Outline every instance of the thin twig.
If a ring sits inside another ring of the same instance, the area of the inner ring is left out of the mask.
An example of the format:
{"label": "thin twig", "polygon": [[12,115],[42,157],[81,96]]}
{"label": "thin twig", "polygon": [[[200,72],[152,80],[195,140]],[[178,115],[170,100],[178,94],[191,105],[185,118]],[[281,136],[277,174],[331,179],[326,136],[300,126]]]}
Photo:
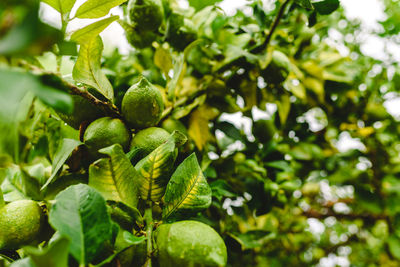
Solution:
{"label": "thin twig", "polygon": [[63,85],[65,85],[69,90],[71,95],[78,95],[88,100],[88,101],[102,109],[106,114],[112,117],[114,117],[121,118],[122,116],[120,112],[117,107],[110,102],[101,101],[87,91],[79,88],[65,81],[63,81]]}
{"label": "thin twig", "polygon": [[272,39],[273,35],[279,24],[279,23],[283,16],[285,12],[286,8],[291,1],[292,0],[286,0],[280,7],[280,8],[276,17],[274,21],[265,40],[261,45],[256,47],[251,50],[251,53],[258,53],[266,49]]}

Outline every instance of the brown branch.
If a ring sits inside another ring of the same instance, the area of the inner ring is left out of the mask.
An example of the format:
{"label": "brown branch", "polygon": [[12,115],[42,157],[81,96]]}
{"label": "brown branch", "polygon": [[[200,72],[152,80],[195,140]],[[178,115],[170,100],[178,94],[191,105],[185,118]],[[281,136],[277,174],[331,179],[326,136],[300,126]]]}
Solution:
{"label": "brown branch", "polygon": [[287,7],[291,0],[286,0],[280,7],[280,8],[276,17],[273,23],[265,40],[261,45],[256,47],[251,50],[251,53],[258,53],[266,49],[272,39],[273,35],[279,24],[279,23],[283,16]]}
{"label": "brown branch", "polygon": [[98,107],[103,110],[103,112],[109,116],[114,117],[121,118],[122,116],[120,112],[116,106],[110,102],[101,101],[87,91],[79,88],[65,81],[63,81],[63,85],[68,88],[71,95],[78,95],[86,99],[90,102]]}

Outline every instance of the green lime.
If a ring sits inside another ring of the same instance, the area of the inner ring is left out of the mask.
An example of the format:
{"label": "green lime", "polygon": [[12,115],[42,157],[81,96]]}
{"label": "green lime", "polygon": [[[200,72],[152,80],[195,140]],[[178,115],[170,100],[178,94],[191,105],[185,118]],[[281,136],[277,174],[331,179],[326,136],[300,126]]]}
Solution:
{"label": "green lime", "polygon": [[184,49],[187,45],[194,41],[197,37],[197,33],[194,26],[193,22],[188,19],[186,19],[183,15],[175,13],[171,13],[168,20],[167,24],[166,33],[166,39],[170,44],[174,48],[180,51]]}
{"label": "green lime", "polygon": [[157,34],[152,31],[143,30],[137,29],[133,29],[131,30],[126,32],[128,42],[133,46],[140,49],[151,46],[151,45],[157,38]]}
{"label": "green lime", "polygon": [[9,203],[0,209],[0,250],[6,250],[17,249],[25,245],[28,245],[39,239],[44,223],[44,218],[42,210],[36,202],[31,200],[20,200]]}
{"label": "green lime", "polygon": [[170,133],[171,133],[176,130],[180,131],[181,132],[186,135],[188,135],[187,132],[187,130],[184,124],[180,121],[172,118],[168,118],[161,123],[162,128],[163,128]]}
{"label": "green lime", "polygon": [[146,79],[147,78],[142,77],[137,83],[131,86],[125,94],[122,101],[122,113],[124,117],[127,121],[130,127],[137,129],[141,129],[149,127],[154,126],[158,123],[164,110],[164,106],[161,94],[159,90]]}
{"label": "green lime", "polygon": [[156,148],[166,141],[170,135],[167,131],[161,128],[155,127],[150,127],[145,129],[138,132],[132,139],[130,146],[130,150],[134,149],[135,148],[140,148],[142,151],[142,155],[145,155],[144,156],[149,154]]}
{"label": "green lime", "polygon": [[170,224],[163,224],[157,228],[155,233],[156,237],[156,242],[159,254],[158,255],[159,262],[165,267],[174,266],[194,266],[198,267],[205,266],[209,267],[214,266],[225,266],[227,262],[227,250],[224,241],[214,229],[203,223],[196,221],[187,220],[185,221],[181,221]]}
{"label": "green lime", "polygon": [[108,117],[104,117],[94,121],[89,125],[85,131],[83,139],[85,143],[92,152],[96,155],[98,150],[102,148],[110,146],[114,144],[120,144],[125,151],[128,147],[130,139],[130,133],[126,126],[120,119]]}
{"label": "green lime", "polygon": [[281,83],[285,81],[290,71],[290,66],[291,64],[289,58],[283,53],[279,51],[276,50],[272,52],[272,57],[271,61],[267,67],[261,73],[263,77],[267,83],[277,84]]}
{"label": "green lime", "polygon": [[161,24],[163,20],[163,8],[162,4],[160,0],[129,0],[128,5],[129,21],[131,25],[142,30],[146,30],[151,31],[157,30]]}

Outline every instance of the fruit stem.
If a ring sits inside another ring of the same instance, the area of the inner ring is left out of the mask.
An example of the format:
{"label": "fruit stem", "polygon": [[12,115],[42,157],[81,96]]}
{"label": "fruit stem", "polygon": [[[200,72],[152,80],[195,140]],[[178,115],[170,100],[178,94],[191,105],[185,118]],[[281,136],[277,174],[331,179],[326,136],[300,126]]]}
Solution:
{"label": "fruit stem", "polygon": [[148,201],[146,207],[144,216],[146,224],[147,247],[147,258],[146,262],[144,266],[146,267],[150,267],[152,266],[152,262],[153,246],[152,241],[153,237],[152,237],[154,222],[153,224],[152,211],[152,205],[153,205],[152,201]]}

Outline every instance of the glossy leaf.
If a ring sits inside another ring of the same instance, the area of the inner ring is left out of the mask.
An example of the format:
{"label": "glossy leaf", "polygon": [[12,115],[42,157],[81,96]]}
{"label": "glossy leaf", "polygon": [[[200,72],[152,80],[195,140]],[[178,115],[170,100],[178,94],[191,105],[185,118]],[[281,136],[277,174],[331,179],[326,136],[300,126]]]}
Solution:
{"label": "glossy leaf", "polygon": [[59,12],[60,12],[62,16],[65,16],[65,14],[69,14],[73,7],[76,1],[77,0],[43,0],[41,1],[49,5],[55,9]]}
{"label": "glossy leaf", "polygon": [[0,104],[2,108],[0,112],[0,117],[3,121],[7,119],[12,119],[11,115],[15,115],[18,104],[27,92],[31,92],[39,98],[44,103],[57,110],[69,114],[72,112],[73,104],[71,97],[66,93],[43,84],[38,77],[26,72],[1,69],[0,72]]}
{"label": "glossy leaf", "polygon": [[13,263],[9,266],[11,267],[37,267],[30,258],[27,257],[27,258],[20,259],[16,261],[12,262]]}
{"label": "glossy leaf", "polygon": [[80,6],[77,11],[75,15],[75,17],[80,18],[99,18],[104,16],[108,14],[111,8],[118,6],[127,1],[128,0],[88,0]]}
{"label": "glossy leaf", "polygon": [[129,230],[133,229],[134,225],[135,224],[139,226],[143,226],[143,218],[139,210],[133,207],[127,205],[121,202],[119,202],[111,200],[107,200],[107,205],[112,219],[125,229]]}
{"label": "glossy leaf", "polygon": [[101,57],[103,49],[103,42],[99,36],[81,44],[77,61],[74,67],[72,74],[74,79],[79,82],[86,84],[94,88],[102,94],[109,99],[113,99],[113,89],[111,84],[101,69]]}
{"label": "glossy leaf", "polygon": [[113,22],[119,19],[119,16],[112,16],[95,22],[89,25],[74,32],[71,36],[71,40],[75,41],[78,43],[83,44],[96,37],[97,36],[106,28]]}
{"label": "glossy leaf", "polygon": [[32,247],[28,247],[24,248],[24,250],[34,264],[35,266],[58,267],[68,267],[68,255],[69,257],[68,249],[70,242],[68,238],[64,237],[61,237],[50,244],[46,248],[42,250]]}
{"label": "glossy leaf", "polygon": [[196,10],[200,10],[207,6],[213,5],[217,3],[223,1],[221,0],[206,0],[202,1],[194,0],[189,0],[189,2],[190,6],[194,7]]}
{"label": "glossy leaf", "polygon": [[72,139],[63,139],[60,144],[55,154],[54,159],[52,165],[52,174],[46,182],[42,187],[41,190],[44,190],[49,184],[53,182],[59,170],[62,168],[66,161],[68,159],[75,148],[82,144],[80,141]]}
{"label": "glossy leaf", "polygon": [[139,174],[139,178],[138,183],[141,197],[146,200],[159,201],[164,194],[165,189],[168,182],[170,173],[177,155],[176,148],[180,146],[186,142],[186,136],[177,131],[174,131],[166,142],[158,147],[147,156],[138,162],[135,167]]}
{"label": "glossy leaf", "polygon": [[168,184],[164,198],[163,218],[168,219],[174,217],[178,217],[183,213],[193,213],[208,208],[211,203],[211,189],[206,180],[197,161],[196,155],[193,153],[180,164],[172,176]]}
{"label": "glossy leaf", "polygon": [[71,240],[70,248],[69,249],[74,258],[82,265],[86,265],[94,260],[102,251],[106,242],[111,240],[113,236],[113,225],[110,216],[107,212],[106,203],[102,196],[95,189],[83,184],[71,186],[57,195],[55,202],[52,206],[49,215],[49,221],[52,227]]}
{"label": "glossy leaf", "polygon": [[136,170],[132,165],[127,157],[124,153],[122,148],[118,143],[109,147],[101,149],[100,151],[110,157],[100,159],[90,165],[89,170],[89,185],[98,190],[102,194],[105,199],[122,202],[132,207],[136,207],[138,200],[138,190],[137,186],[138,180],[138,174]]}
{"label": "glossy leaf", "polygon": [[320,1],[315,1],[314,0],[313,5],[318,13],[322,15],[326,15],[330,14],[336,10],[338,7],[339,9],[340,4],[339,0],[318,0]]}
{"label": "glossy leaf", "polygon": [[400,260],[400,238],[394,235],[391,235],[388,239],[387,241],[390,253],[398,260]]}
{"label": "glossy leaf", "polygon": [[311,0],[295,0],[295,4],[296,3],[301,6],[307,9],[313,9],[313,7],[310,1]]}

